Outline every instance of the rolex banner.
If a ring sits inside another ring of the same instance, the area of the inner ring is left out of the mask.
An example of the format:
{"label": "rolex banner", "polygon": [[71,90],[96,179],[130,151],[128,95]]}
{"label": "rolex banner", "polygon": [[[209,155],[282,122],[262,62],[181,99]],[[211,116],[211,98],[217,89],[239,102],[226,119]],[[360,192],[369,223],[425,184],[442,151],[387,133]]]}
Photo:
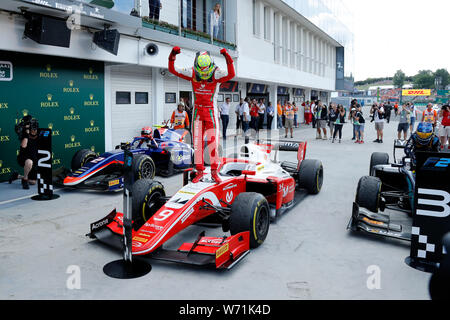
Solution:
{"label": "rolex banner", "polygon": [[0,51],[0,67],[2,78],[0,84],[0,181],[6,181],[14,170],[21,172],[24,170],[19,167],[16,159],[20,144],[14,129],[15,124],[24,116],[29,114],[38,120],[40,127],[52,129],[53,170],[63,166],[70,168],[71,158],[78,149],[91,149],[98,153],[104,151],[104,67],[103,62],[92,61]]}
{"label": "rolex banner", "polygon": [[411,245],[411,258],[423,263],[438,263],[442,260],[442,255],[446,253],[441,241],[444,235],[450,231],[450,153],[417,152],[416,190],[415,195],[415,209],[413,215],[413,221]]}

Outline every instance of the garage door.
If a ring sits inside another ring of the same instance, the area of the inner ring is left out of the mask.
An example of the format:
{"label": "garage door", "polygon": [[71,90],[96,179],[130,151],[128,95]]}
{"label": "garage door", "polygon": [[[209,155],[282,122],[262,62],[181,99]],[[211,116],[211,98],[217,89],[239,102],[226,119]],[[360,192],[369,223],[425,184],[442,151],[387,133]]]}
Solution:
{"label": "garage door", "polygon": [[[180,100],[180,91],[186,91],[192,92],[192,87],[191,82],[184,80],[178,78],[170,74],[166,74],[164,77],[164,91],[166,95],[175,95],[175,101],[171,101],[169,104],[166,100],[164,107],[164,119],[169,120],[173,112],[177,108],[177,104]],[[192,100],[191,103],[192,105]]]}
{"label": "garage door", "polygon": [[140,66],[113,66],[111,69],[111,98],[112,106],[111,110],[112,122],[112,143],[114,147],[122,142],[131,141],[132,138],[139,135],[142,127],[153,125],[151,99],[151,91],[152,85],[151,68]]}

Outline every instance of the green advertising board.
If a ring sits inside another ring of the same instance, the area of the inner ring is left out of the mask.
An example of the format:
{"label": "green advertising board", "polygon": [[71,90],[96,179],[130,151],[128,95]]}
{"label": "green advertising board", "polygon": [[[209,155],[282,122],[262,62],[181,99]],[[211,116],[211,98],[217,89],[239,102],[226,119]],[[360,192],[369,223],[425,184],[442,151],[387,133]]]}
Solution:
{"label": "green advertising board", "polygon": [[446,104],[450,102],[450,90],[437,90],[437,95],[435,103],[442,104]]}
{"label": "green advertising board", "polygon": [[53,132],[52,140],[53,156],[53,169],[64,166],[70,168],[72,156],[77,150],[85,148],[100,152],[104,152],[104,64],[100,62],[0,51],[0,181],[6,181],[13,170],[23,172],[16,160],[20,143],[14,129],[15,124],[25,115],[31,115],[38,120],[41,128],[51,128]]}

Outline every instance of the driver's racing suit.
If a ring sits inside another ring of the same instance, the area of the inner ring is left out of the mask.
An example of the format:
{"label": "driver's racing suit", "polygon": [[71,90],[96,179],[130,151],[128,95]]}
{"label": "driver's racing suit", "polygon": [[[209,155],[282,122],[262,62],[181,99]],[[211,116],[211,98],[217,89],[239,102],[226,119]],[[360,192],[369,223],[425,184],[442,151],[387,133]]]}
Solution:
{"label": "driver's racing suit", "polygon": [[431,138],[429,144],[425,145],[422,145],[417,142],[417,137],[416,133],[413,133],[408,140],[405,147],[404,151],[407,156],[411,159],[411,165],[414,170],[416,166],[416,152],[419,151],[424,151],[439,152],[440,150],[440,142],[438,137],[434,136]]}
{"label": "driver's racing suit", "polygon": [[217,175],[217,170],[220,164],[220,158],[218,152],[219,128],[217,101],[216,97],[220,84],[231,80],[235,75],[235,71],[232,59],[224,48],[220,52],[225,57],[227,65],[227,73],[217,67],[209,80],[203,80],[198,77],[193,67],[187,68],[179,68],[175,67],[176,55],[180,53],[180,48],[175,47],[169,57],[169,71],[173,74],[183,79],[191,82],[193,90],[194,96],[193,125],[194,155],[195,169],[202,174],[205,169],[203,157],[203,142],[206,134],[207,143],[209,148],[211,164],[211,171],[213,179],[220,183],[220,179]]}

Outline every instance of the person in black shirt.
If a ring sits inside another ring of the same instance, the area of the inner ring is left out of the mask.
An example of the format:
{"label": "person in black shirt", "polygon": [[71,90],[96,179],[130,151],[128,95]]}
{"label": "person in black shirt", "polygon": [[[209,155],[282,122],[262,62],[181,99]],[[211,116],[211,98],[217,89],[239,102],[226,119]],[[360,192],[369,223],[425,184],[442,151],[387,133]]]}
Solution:
{"label": "person in black shirt", "polygon": [[[317,132],[316,139],[320,139],[327,140],[327,130],[326,128],[328,120],[328,109],[326,105],[324,105],[319,99],[317,106]],[[321,133],[321,132],[321,128],[323,133],[323,139]]]}
{"label": "person in black shirt", "polygon": [[338,115],[338,111],[335,103],[331,103],[329,110],[329,120],[330,134],[330,138],[331,140],[334,135],[335,127],[335,123],[337,119]]}
{"label": "person in black shirt", "polygon": [[385,118],[388,124],[390,122],[391,112],[393,108],[389,101],[388,100],[387,104],[384,105],[385,111]]}
{"label": "person in black shirt", "polygon": [[37,173],[38,151],[38,135],[37,133],[39,125],[36,119],[32,119],[31,116],[24,117],[25,122],[24,128],[19,137],[20,141],[20,150],[17,159],[19,165],[24,168],[24,175],[20,176],[17,172],[14,172],[9,180],[9,183],[18,178],[22,178],[22,185],[23,189],[29,189],[29,184],[36,184]]}
{"label": "person in black shirt", "polygon": [[339,143],[341,143],[342,135],[342,129],[345,122],[346,114],[345,108],[341,105],[338,105],[336,114],[337,114],[334,127],[335,129],[333,135],[332,143],[334,143],[337,134],[339,134]]}

